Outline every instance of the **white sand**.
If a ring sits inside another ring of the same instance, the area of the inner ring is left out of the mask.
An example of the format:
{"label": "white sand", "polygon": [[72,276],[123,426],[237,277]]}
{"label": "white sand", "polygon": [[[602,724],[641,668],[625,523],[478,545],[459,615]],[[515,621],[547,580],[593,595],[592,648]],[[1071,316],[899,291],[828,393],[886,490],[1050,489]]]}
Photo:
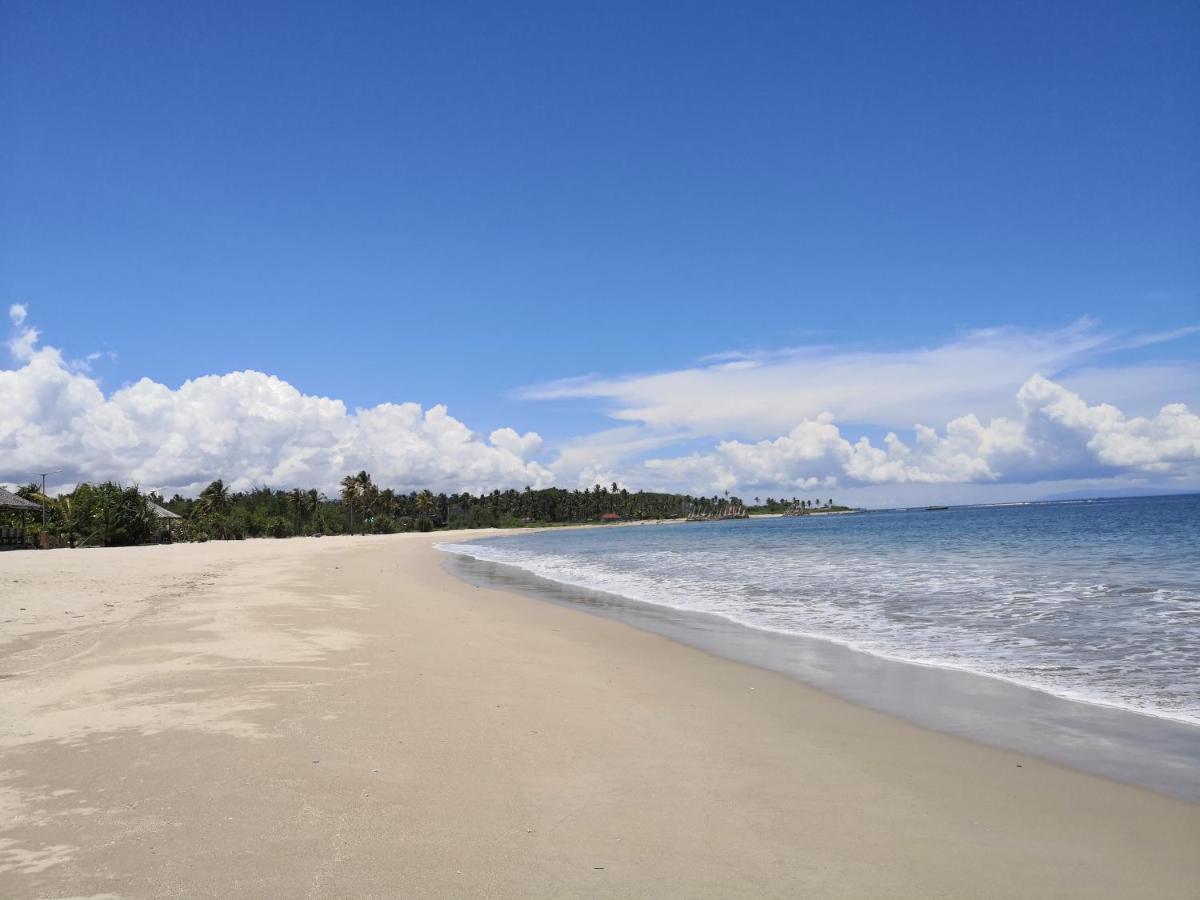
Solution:
{"label": "white sand", "polygon": [[1200,807],[900,723],[806,688],[780,676],[716,658],[615,622],[498,591],[473,588],[445,573],[429,534],[0,554],[0,897],[727,896],[1196,896],[1200,878]]}

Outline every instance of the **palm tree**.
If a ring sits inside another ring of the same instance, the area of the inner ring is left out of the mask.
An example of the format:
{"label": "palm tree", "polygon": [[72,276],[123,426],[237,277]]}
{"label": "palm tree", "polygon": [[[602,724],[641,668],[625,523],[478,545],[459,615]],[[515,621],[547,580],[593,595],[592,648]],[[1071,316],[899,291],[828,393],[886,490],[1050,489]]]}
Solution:
{"label": "palm tree", "polygon": [[42,495],[41,490],[38,484],[33,481],[28,484],[18,487],[15,492],[17,496],[32,502],[40,502],[44,503],[47,498]]}
{"label": "palm tree", "polygon": [[305,533],[311,533],[316,504],[315,499],[316,491],[312,489],[300,491],[299,507],[301,514],[301,521],[307,520],[308,528]]}
{"label": "palm tree", "polygon": [[199,494],[198,505],[203,513],[213,515],[222,515],[228,510],[230,498],[229,492],[222,479],[216,479]]}
{"label": "palm tree", "polygon": [[349,513],[349,532],[352,536],[354,532],[354,507],[360,495],[361,489],[361,484],[355,475],[346,475],[341,482],[341,499],[347,506]]}
{"label": "palm tree", "polygon": [[[76,503],[74,495],[61,496],[58,503],[58,514],[62,533],[67,537],[70,547],[74,548],[77,535],[86,525],[86,521],[82,515],[80,504]],[[81,489],[77,489],[76,493],[81,493]]]}
{"label": "palm tree", "polygon": [[300,534],[302,517],[305,503],[305,494],[300,488],[294,488],[288,495],[288,505],[291,509],[293,516],[293,534]]}
{"label": "palm tree", "polygon": [[322,515],[321,517],[322,503],[326,500],[325,496],[316,489],[309,489],[305,495],[305,508],[309,518],[310,532],[319,524],[321,531],[324,531],[324,523]]}
{"label": "palm tree", "polygon": [[372,480],[371,476],[365,470],[361,470],[355,477],[358,484],[358,494],[361,523],[363,533],[365,534],[368,520],[377,507],[379,500],[379,490]]}

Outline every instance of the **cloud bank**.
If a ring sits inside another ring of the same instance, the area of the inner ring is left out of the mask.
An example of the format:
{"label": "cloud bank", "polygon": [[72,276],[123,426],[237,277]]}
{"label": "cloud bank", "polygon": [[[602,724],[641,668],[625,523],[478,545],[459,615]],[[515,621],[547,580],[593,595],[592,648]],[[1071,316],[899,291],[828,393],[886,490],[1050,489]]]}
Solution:
{"label": "cloud bank", "polygon": [[[620,426],[567,442],[554,465],[557,472],[622,473],[625,481],[694,491],[797,492],[827,488],[890,485],[989,485],[1122,477],[1171,483],[1167,486],[1196,486],[1196,417],[1180,402],[1160,408],[1163,399],[1200,398],[1200,368],[1190,359],[1111,362],[1115,355],[1189,337],[1197,332],[1196,326],[1134,336],[1105,335],[1094,322],[1084,318],[1065,328],[1041,332],[1012,328],[977,329],[940,344],[915,349],[881,350],[812,347],[715,355],[683,370],[618,377],[587,376],[526,387],[518,395],[530,399],[601,401]],[[692,453],[667,455],[662,449],[684,443],[701,446]],[[1084,396],[1111,400],[1091,407]],[[861,434],[888,431],[873,442]],[[943,424],[942,431],[919,423]]]}
{"label": "cloud bank", "polygon": [[[26,482],[34,472],[61,469],[60,483],[108,479],[191,495],[219,476],[235,488],[313,486],[332,492],[343,474],[365,468],[384,486],[452,491],[619,482],[631,488],[789,495],[878,486],[993,485],[1127,477],[1170,486],[1200,486],[1200,417],[1183,403],[1149,406],[1146,399],[1186,396],[1200,385],[1195,364],[1163,362],[1121,369],[1094,364],[1115,343],[1087,322],[1040,335],[1005,328],[976,332],[939,346],[907,352],[873,353],[814,348],[729,356],[682,371],[614,379],[579,378],[526,389],[527,397],[601,398],[611,403],[618,427],[563,442],[549,463],[539,434],[502,427],[483,438],[441,407],[395,402],[351,411],[341,400],[304,394],[278,377],[254,371],[197,377],[174,389],[146,378],[107,394],[84,362],[66,360],[58,349],[43,345],[24,305],[13,305],[7,349],[16,367],[0,370],[0,482]],[[1080,384],[1130,399],[1142,414],[1087,400]],[[1192,334],[1192,328],[1127,339],[1120,347],[1139,347]],[[874,441],[860,434],[870,428],[891,430]],[[1072,367],[1072,386],[1054,374]],[[939,429],[915,422],[945,422]]]}
{"label": "cloud bank", "polygon": [[1037,374],[1022,384],[1016,398],[1022,416],[1018,419],[996,417],[985,425],[974,413],[951,420],[942,433],[921,424],[914,427],[915,439],[907,443],[890,431],[878,446],[865,437],[853,442],[843,436],[830,412],[802,421],[781,437],[750,443],[733,440],[719,443],[713,452],[646,460],[645,469],[667,482],[685,482],[694,490],[726,489],[783,490],[791,493],[846,486],[1009,482],[1028,483],[1067,479],[1106,477],[1133,472],[1158,476],[1200,477],[1200,417],[1182,404],[1167,404],[1153,417],[1127,417],[1111,404],[1088,405],[1079,395]]}
{"label": "cloud bank", "polygon": [[14,332],[7,346],[19,368],[0,370],[0,481],[27,482],[32,472],[61,468],[60,483],[109,478],[163,491],[193,494],[219,476],[239,490],[262,484],[278,487],[315,486],[331,491],[345,473],[367,467],[379,483],[395,487],[477,491],[502,486],[546,486],[554,479],[551,472],[534,459],[543,444],[539,435],[501,427],[484,440],[440,405],[425,409],[415,403],[389,403],[350,412],[341,400],[306,395],[279,378],[253,371],[199,377],[173,389],[145,378],[107,396],[89,373],[67,363],[58,349],[38,345],[39,332],[27,323],[27,309],[17,304],[8,311]]}

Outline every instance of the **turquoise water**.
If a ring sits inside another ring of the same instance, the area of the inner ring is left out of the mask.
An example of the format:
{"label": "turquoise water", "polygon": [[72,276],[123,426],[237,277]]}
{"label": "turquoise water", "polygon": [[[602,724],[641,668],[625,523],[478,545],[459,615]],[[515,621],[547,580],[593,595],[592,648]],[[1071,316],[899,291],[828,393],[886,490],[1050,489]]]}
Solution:
{"label": "turquoise water", "polygon": [[1106,705],[1200,725],[1200,498],[1193,496],[865,513],[852,515],[543,532],[440,545],[451,552],[518,567],[544,578],[672,608],[713,614],[756,629],[826,639],[860,651],[907,662],[954,668],[1007,680],[1065,698]]}

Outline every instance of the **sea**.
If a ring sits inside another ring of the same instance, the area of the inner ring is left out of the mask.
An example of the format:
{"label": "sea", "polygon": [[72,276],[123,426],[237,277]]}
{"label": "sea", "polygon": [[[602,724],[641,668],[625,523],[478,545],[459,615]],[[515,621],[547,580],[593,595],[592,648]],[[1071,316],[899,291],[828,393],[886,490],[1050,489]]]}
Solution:
{"label": "sea", "polygon": [[[858,512],[854,513],[588,529],[561,529],[440,544],[459,559],[459,574],[573,603],[720,653],[787,672],[816,686],[918,722],[1022,750],[1047,750],[1055,758],[1108,756],[1088,769],[1166,790],[1200,797],[1200,713],[1200,495]],[[1143,778],[1129,771],[1147,766],[1164,770]],[[939,679],[933,671],[964,676]]]}

